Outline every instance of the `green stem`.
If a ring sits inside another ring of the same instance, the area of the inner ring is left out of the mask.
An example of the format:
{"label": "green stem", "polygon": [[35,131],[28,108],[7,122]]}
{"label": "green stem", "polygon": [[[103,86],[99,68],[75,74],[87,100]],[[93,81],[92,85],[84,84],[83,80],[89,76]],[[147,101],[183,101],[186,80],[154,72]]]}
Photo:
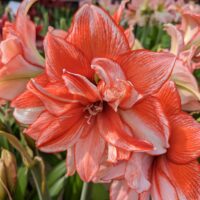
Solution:
{"label": "green stem", "polygon": [[88,191],[88,188],[89,184],[85,182],[83,184],[81,196],[80,200],[86,200],[87,195]]}
{"label": "green stem", "polygon": [[30,170],[35,184],[39,199],[40,200],[44,200],[42,196],[43,196],[41,192],[39,183],[38,182],[35,174],[33,169]]}

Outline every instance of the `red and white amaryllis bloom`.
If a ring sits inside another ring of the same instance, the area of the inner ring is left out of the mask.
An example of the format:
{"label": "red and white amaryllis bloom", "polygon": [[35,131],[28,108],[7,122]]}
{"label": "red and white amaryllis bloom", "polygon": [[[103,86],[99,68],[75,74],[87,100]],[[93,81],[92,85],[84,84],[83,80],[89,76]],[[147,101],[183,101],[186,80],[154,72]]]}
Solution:
{"label": "red and white amaryllis bloom", "polygon": [[110,195],[110,200],[122,200],[126,199],[143,200],[149,200],[150,196],[154,200],[174,200],[179,199],[183,200],[194,199],[199,199],[200,195],[200,165],[197,159],[200,155],[200,125],[190,116],[185,113],[181,112],[180,100],[173,83],[167,83],[155,97],[159,98],[170,123],[170,131],[169,144],[170,146],[165,154],[157,156],[152,156],[145,153],[133,153],[128,161],[122,161],[117,164],[107,164],[107,167],[102,168],[99,172],[96,178],[99,181],[107,182],[114,180],[111,186]]}
{"label": "red and white amaryllis bloom", "polygon": [[36,76],[44,71],[44,63],[43,59],[38,52],[36,48],[35,42],[36,32],[34,23],[29,20],[27,13],[30,7],[36,0],[32,0],[30,1],[24,1],[21,5],[19,9],[15,20],[13,23],[9,22],[6,22],[3,28],[3,39],[0,44],[0,98],[7,100],[12,100],[15,98],[25,90],[27,84],[30,79]]}
{"label": "red and white amaryllis bloom", "polygon": [[[169,78],[175,61],[175,56],[168,53],[156,53],[144,50],[131,51],[125,34],[122,28],[102,9],[92,5],[85,5],[78,10],[73,19],[72,24],[67,33],[51,30],[47,34],[45,40],[45,44],[46,70],[44,74],[31,80],[28,85],[28,90],[13,102],[13,106],[16,108],[14,113],[17,120],[22,123],[31,124],[25,133],[35,140],[38,148],[45,152],[58,152],[68,150],[67,159],[67,166],[71,169],[69,173],[77,170],[82,179],[86,181],[90,181],[98,171],[100,163],[106,158],[110,160],[116,160],[124,159],[124,152],[147,152],[152,155],[164,154],[169,146],[168,142],[169,134],[169,124],[159,99],[153,97],[152,95],[156,93]],[[112,158],[115,153],[116,158]]]}

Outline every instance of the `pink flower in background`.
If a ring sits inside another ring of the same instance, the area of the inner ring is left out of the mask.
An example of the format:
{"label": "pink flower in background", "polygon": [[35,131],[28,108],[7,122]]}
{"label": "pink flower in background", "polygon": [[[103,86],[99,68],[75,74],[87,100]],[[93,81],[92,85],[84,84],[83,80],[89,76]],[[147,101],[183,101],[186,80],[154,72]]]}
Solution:
{"label": "pink flower in background", "polygon": [[[79,10],[74,17],[72,24],[67,33],[54,30],[50,30],[45,39],[46,70],[44,74],[31,80],[28,85],[28,90],[14,101],[12,105],[16,108],[14,114],[17,120],[22,123],[32,125],[26,130],[26,134],[36,140],[36,144],[39,149],[45,152],[58,152],[68,150],[67,159],[67,165],[69,174],[76,170],[84,181],[91,181],[97,172],[102,161],[108,155],[109,160],[113,160],[113,151],[118,153],[117,159],[124,157],[124,152],[140,151],[144,152],[148,151],[152,155],[156,155],[164,153],[168,147],[169,125],[160,103],[158,99],[149,97],[157,92],[169,78],[175,62],[175,56],[168,53],[157,53],[144,50],[136,51],[131,51],[128,40],[122,28],[118,25],[120,17],[115,17],[115,22],[104,10],[92,5],[84,5]],[[120,16],[120,11],[119,13],[114,16]]]}
{"label": "pink flower in background", "polygon": [[126,14],[125,18],[129,25],[133,25],[137,24],[140,26],[144,26],[148,23],[147,22],[151,24],[158,23],[167,23],[172,22],[177,20],[177,14],[172,8],[171,10],[171,6],[175,6],[175,4],[178,4],[179,0],[178,2],[174,0],[166,0],[168,1],[162,0],[131,0],[131,1],[128,5],[128,9],[126,10]]}
{"label": "pink flower in background", "polygon": [[35,29],[35,25],[30,21],[26,15],[31,4],[35,2],[34,0],[22,3],[18,11],[15,22],[11,23],[10,22],[6,22],[3,28],[3,38],[0,44],[0,59],[1,57],[0,64],[0,98],[7,100],[12,100],[22,93],[26,89],[26,85],[30,79],[34,77],[43,72],[44,68],[43,66],[44,64],[43,58],[39,54],[35,45],[35,38],[36,34]]}
{"label": "pink flower in background", "polygon": [[122,161],[112,165],[99,172],[97,179],[98,181],[107,182],[114,180],[111,186],[110,193],[110,199],[115,200],[132,199],[137,200],[144,199],[148,200],[149,198],[162,200],[177,199],[185,200],[190,199],[197,199],[200,195],[200,184],[199,180],[200,176],[200,171],[199,164],[197,159],[200,155],[200,125],[191,117],[181,111],[180,100],[173,83],[167,83],[159,92],[155,97],[159,98],[167,116],[170,124],[170,130],[169,145],[170,145],[165,154],[154,157],[146,153],[133,153],[128,161]]}
{"label": "pink flower in background", "polygon": [[199,50],[198,50],[200,43],[199,39],[200,35],[200,31],[199,27],[200,23],[200,15],[193,13],[186,12],[182,12],[182,22],[181,26],[177,26],[170,24],[165,25],[165,29],[171,37],[171,47],[170,52],[178,56],[178,58],[173,71],[172,75],[172,79],[177,85],[181,97],[182,105],[184,110],[193,111],[200,111],[200,97],[199,88],[196,80],[193,74],[194,69],[199,68]]}

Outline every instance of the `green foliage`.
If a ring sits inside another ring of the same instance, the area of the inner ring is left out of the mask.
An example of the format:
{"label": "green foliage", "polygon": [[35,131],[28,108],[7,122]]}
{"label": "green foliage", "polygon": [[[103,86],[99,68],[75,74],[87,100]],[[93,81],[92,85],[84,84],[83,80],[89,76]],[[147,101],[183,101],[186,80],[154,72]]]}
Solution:
{"label": "green foliage", "polygon": [[166,49],[170,47],[170,38],[166,32],[166,31],[163,30],[163,25],[161,24],[157,24],[155,25],[147,25],[142,27],[138,26],[136,26],[135,31],[135,37],[140,41],[142,45],[145,49],[149,49],[155,51],[162,49]]}

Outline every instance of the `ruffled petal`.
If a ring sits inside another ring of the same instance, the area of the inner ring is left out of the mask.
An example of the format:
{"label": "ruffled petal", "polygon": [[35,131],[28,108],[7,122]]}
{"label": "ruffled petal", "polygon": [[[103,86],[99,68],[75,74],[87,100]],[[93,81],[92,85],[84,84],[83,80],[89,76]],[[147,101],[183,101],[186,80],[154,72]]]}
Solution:
{"label": "ruffled petal", "polygon": [[154,158],[148,155],[149,154],[139,153],[133,153],[133,154],[127,163],[125,174],[125,178],[127,182],[128,185],[137,192],[140,193],[144,192],[149,190],[151,185],[150,180],[150,169],[153,159]]}
{"label": "ruffled petal", "polygon": [[114,146],[121,148],[128,151],[147,151],[152,150],[152,145],[149,143],[143,140],[137,139],[131,136],[126,133],[125,127],[118,114],[112,108],[108,107],[106,107],[103,112],[98,114],[97,119],[97,120],[99,131],[102,136],[106,141]]}
{"label": "ruffled petal", "polygon": [[150,197],[149,192],[146,192],[139,194],[134,190],[128,187],[127,183],[124,181],[115,181],[111,184],[110,193],[110,199],[113,200],[149,200]]}
{"label": "ruffled petal", "polygon": [[91,66],[95,71],[99,78],[105,82],[108,86],[114,85],[115,81],[118,80],[126,80],[125,74],[124,73],[118,63],[115,62],[107,58],[96,58],[92,60],[92,64]]}
{"label": "ruffled petal", "polygon": [[140,97],[139,95],[133,86],[131,82],[127,81],[125,76],[120,66],[115,62],[109,59],[105,58],[97,58],[92,61],[92,67],[95,71],[97,75],[100,80],[97,86],[104,100],[110,104],[116,112],[119,105],[124,108],[128,108],[132,106],[139,98]]}
{"label": "ruffled petal", "polygon": [[168,80],[172,72],[175,61],[175,56],[171,54],[167,53],[157,53],[144,50],[136,50],[118,57],[117,61],[122,68],[128,80],[132,82],[133,85],[139,93],[144,95],[151,94],[159,90],[164,83]]}
{"label": "ruffled petal", "polygon": [[126,168],[126,162],[119,162],[119,163],[115,165],[107,166],[101,171],[100,170],[100,174],[98,174],[99,180],[99,181],[104,182],[110,182],[110,181],[119,179],[124,178],[124,176]]}
{"label": "ruffled petal", "polygon": [[129,45],[127,40],[122,30],[105,11],[100,8],[93,5],[83,5],[79,10],[74,17],[72,23],[67,40],[73,44],[77,47],[82,50],[86,56],[90,61],[96,57],[101,57],[114,58],[118,55],[124,53],[129,49]]}
{"label": "ruffled petal", "polygon": [[68,90],[68,92],[74,96],[74,99],[78,99],[83,100],[80,102],[96,102],[100,100],[102,100],[101,99],[100,95],[96,86],[92,83],[85,77],[78,74],[74,74],[69,72],[65,72],[65,73],[63,76],[64,83]]}
{"label": "ruffled petal", "polygon": [[87,136],[78,141],[78,142],[75,146],[75,159],[76,167],[77,171],[81,178],[83,180],[87,182],[91,181],[97,172],[105,149],[105,143],[104,141],[99,134],[99,133],[98,129],[94,123],[92,123],[89,132]]}
{"label": "ruffled petal", "polygon": [[138,139],[147,141],[153,144],[154,148],[154,150],[148,153],[155,155],[165,153],[167,148],[169,147],[168,141],[169,137],[169,124],[167,119],[165,115],[159,100],[153,97],[149,97],[135,104],[132,109],[124,111],[120,111],[120,113],[124,122],[129,125],[133,132],[133,135]]}

